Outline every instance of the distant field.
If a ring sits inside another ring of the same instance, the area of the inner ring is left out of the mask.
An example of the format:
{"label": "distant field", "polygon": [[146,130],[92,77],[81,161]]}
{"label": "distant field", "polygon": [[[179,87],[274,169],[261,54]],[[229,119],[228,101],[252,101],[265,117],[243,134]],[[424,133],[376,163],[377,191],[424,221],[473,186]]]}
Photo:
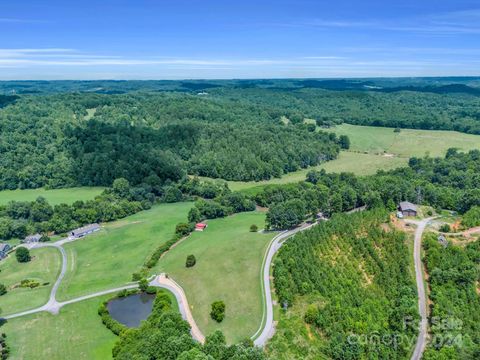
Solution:
{"label": "distant field", "polygon": [[6,190],[0,191],[0,205],[6,204],[10,201],[34,201],[40,196],[45,198],[53,205],[64,203],[70,204],[78,200],[90,200],[101,193],[104,188],[100,187],[78,187],[72,188],[46,190],[43,188],[36,189],[14,190]]}
{"label": "distant field", "polygon": [[17,360],[23,359],[76,360],[89,360],[94,359],[103,360],[112,358],[111,350],[117,338],[114,334],[103,325],[97,311],[100,303],[112,295],[108,295],[65,306],[58,315],[43,312],[9,320],[0,330],[7,334],[8,343],[11,348],[11,355],[8,359]]}
{"label": "distant field", "polygon": [[423,156],[427,154],[431,156],[444,156],[448,148],[454,147],[464,151],[475,149],[480,149],[480,136],[467,134],[451,131],[440,131],[401,129],[401,133],[395,133],[393,128],[362,126],[344,124],[328,130],[334,132],[338,135],[346,135],[350,138],[351,146],[349,151],[342,151],[337,159],[323,164],[287,174],[281,177],[266,181],[254,182],[228,181],[230,189],[251,194],[259,192],[265,185],[290,183],[304,180],[310,170],[324,169],[328,172],[352,172],[359,176],[375,174],[379,170],[388,170],[407,165],[409,158],[413,156]]}
{"label": "distant field", "polygon": [[400,133],[395,133],[393,128],[388,128],[343,124],[332,129],[336,134],[349,136],[351,142],[351,146],[350,150],[357,151],[366,151],[370,153],[387,153],[402,157],[423,156],[428,153],[431,156],[444,156],[448,148],[454,147],[464,151],[475,149],[480,149],[480,136],[467,134],[451,131],[423,130],[401,129]]}
{"label": "distant field", "polygon": [[[32,261],[25,263],[18,263],[14,254],[10,255],[7,259],[0,261],[0,283],[3,283],[8,289],[8,293],[0,297],[0,307],[2,310],[2,315],[6,315],[34,308],[43,305],[47,302],[51,289],[60,270],[60,255],[59,250],[52,248],[31,249]],[[36,280],[41,284],[49,282],[48,285],[32,289],[28,288],[19,288],[11,289],[13,285],[18,284],[25,279]]]}
{"label": "distant field", "polygon": [[[261,229],[264,225],[265,214],[258,212],[251,212],[238,214],[225,218],[208,221],[209,227],[203,232],[196,232],[175,247],[161,259],[155,272],[166,272],[184,288],[195,319],[202,332],[207,335],[218,329],[223,330],[228,342],[235,342],[253,335],[259,327],[263,313],[262,304],[260,276],[262,260],[269,240],[273,237],[273,233],[266,234],[254,233],[249,232],[250,225],[255,224]],[[217,300],[223,300],[226,305],[226,316],[222,323],[218,324],[210,318],[210,305]],[[185,268],[186,257],[191,254],[195,255],[197,262],[193,268]]]}
{"label": "distant field", "polygon": [[64,300],[98,291],[123,285],[131,280],[132,273],[140,269],[146,258],[152,253],[155,248],[170,239],[174,233],[176,223],[187,221],[187,214],[193,203],[186,203],[164,204],[158,205],[147,211],[143,211],[124,219],[106,224],[99,233],[90,235],[82,239],[64,246],[68,257],[68,270],[57,295],[59,300]]}

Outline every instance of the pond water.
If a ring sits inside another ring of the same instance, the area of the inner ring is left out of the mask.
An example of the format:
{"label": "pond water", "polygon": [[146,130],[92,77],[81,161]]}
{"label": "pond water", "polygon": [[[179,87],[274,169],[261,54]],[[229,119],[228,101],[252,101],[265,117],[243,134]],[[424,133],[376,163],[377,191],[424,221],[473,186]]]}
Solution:
{"label": "pond water", "polygon": [[112,318],[128,327],[138,327],[141,321],[147,319],[152,310],[155,295],[152,295],[143,293],[139,293],[120,298],[112,299],[107,305],[108,310]]}

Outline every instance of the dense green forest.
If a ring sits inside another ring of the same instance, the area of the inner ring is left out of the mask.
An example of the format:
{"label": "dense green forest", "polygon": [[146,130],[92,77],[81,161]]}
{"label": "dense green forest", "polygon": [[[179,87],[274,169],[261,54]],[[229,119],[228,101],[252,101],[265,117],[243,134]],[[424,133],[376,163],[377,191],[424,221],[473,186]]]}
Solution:
{"label": "dense green forest", "polygon": [[445,248],[439,243],[434,235],[430,235],[424,242],[425,258],[425,263],[429,278],[431,306],[430,323],[432,334],[432,340],[424,356],[425,360],[444,359],[478,359],[480,355],[480,304],[479,287],[480,273],[479,269],[480,259],[480,241],[478,240],[463,247],[451,244]]}
{"label": "dense green forest", "polygon": [[236,180],[259,180],[274,177],[335,158],[340,150],[339,139],[324,132],[312,132],[305,127],[285,126],[267,120],[265,116],[247,106],[232,108],[224,104],[212,103],[196,96],[179,94],[130,95],[63,94],[62,95],[22,97],[0,110],[1,145],[0,150],[0,189],[48,187],[61,187],[77,185],[100,185],[109,186],[115,178],[124,177],[133,184],[140,184],[149,176],[156,177],[160,182],[177,181],[187,173]]}
{"label": "dense green forest", "polygon": [[[281,249],[274,264],[274,284],[280,303],[287,312],[282,312],[276,334],[268,347],[268,353],[272,359],[317,359],[321,358],[342,359],[408,359],[411,343],[409,338],[417,339],[415,322],[417,315],[415,287],[411,271],[411,257],[408,251],[405,234],[394,230],[388,224],[388,214],[383,209],[346,215],[336,215],[331,220],[295,236],[295,240],[287,242]],[[403,326],[408,322],[411,326]]]}

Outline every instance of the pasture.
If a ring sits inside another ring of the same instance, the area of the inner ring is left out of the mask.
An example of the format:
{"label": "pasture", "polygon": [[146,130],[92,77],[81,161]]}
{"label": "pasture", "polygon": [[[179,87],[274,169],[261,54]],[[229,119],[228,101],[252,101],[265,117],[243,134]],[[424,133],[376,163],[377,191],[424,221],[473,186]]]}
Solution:
{"label": "pasture", "polygon": [[[250,225],[255,224],[261,229],[264,225],[265,214],[260,212],[247,212],[220,219],[209,220],[207,229],[203,232],[195,232],[172,249],[161,258],[155,272],[165,272],[181,285],[184,289],[195,320],[203,333],[207,335],[218,329],[223,331],[229,344],[252,336],[257,330],[260,325],[263,312],[261,282],[261,271],[262,261],[268,244],[275,234],[271,233],[264,234],[249,232]],[[226,316],[222,323],[217,323],[209,316],[211,304],[217,300],[223,300],[226,305]],[[186,257],[191,254],[196,257],[196,266],[189,268],[185,268]]]}
{"label": "pasture", "polygon": [[399,133],[390,128],[343,124],[327,130],[337,134],[349,136],[351,144],[349,151],[342,151],[337,159],[323,164],[289,173],[279,178],[256,182],[228,181],[230,189],[247,193],[252,195],[260,191],[265,185],[290,183],[304,180],[308,171],[324,169],[328,172],[352,172],[359,176],[375,174],[379,170],[391,170],[398,167],[407,166],[409,158],[413,156],[421,157],[426,155],[433,156],[444,156],[448,148],[457,148],[461,151],[467,151],[473,149],[480,149],[480,136],[461,133],[453,131],[420,130],[402,129]]}
{"label": "pasture", "polygon": [[12,190],[6,190],[0,191],[0,205],[4,205],[11,201],[35,201],[40,196],[44,197],[52,205],[56,205],[62,203],[71,204],[77,200],[81,200],[85,201],[94,199],[98,195],[105,189],[101,187],[75,187],[73,188],[68,188],[47,190],[43,188],[34,189]]}
{"label": "pasture", "polygon": [[[13,252],[8,258],[0,261],[0,283],[2,283],[7,287],[8,293],[0,297],[0,307],[2,310],[2,315],[6,315],[35,308],[44,305],[47,301],[52,287],[60,270],[60,263],[61,259],[59,251],[54,248],[42,248],[31,250],[32,261],[25,263],[18,263]],[[21,281],[27,279],[39,282],[41,286],[34,288],[23,288],[17,287]]]}
{"label": "pasture", "polygon": [[68,256],[68,271],[60,287],[58,295],[58,300],[65,300],[102,290],[121,286],[131,281],[132,273],[138,271],[144,262],[154,250],[158,246],[167,241],[173,236],[176,223],[187,221],[187,214],[193,203],[183,202],[185,203],[164,204],[156,205],[152,209],[138,213],[121,220],[112,222],[104,225],[101,231],[64,246]]}
{"label": "pasture", "polygon": [[343,124],[330,129],[338,135],[347,135],[350,139],[351,145],[350,150],[379,154],[387,153],[399,157],[408,158],[414,156],[423,156],[427,154],[434,157],[440,156],[444,156],[448,148],[457,148],[462,151],[466,151],[474,149],[480,149],[480,136],[450,131],[428,130],[401,129],[399,133],[394,132],[394,128],[388,128]]}
{"label": "pasture", "polygon": [[104,360],[112,358],[111,350],[117,338],[114,334],[103,325],[97,311],[100,303],[113,295],[107,295],[62,307],[58,316],[43,312],[9,320],[0,330],[7,334],[11,352],[9,359],[16,360],[24,359],[75,360]]}

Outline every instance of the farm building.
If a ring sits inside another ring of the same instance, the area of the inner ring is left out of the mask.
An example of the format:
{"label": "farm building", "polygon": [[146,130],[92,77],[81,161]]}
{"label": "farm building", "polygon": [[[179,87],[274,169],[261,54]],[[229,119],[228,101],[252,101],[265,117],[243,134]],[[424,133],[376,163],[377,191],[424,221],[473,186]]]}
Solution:
{"label": "farm building", "polygon": [[207,228],[207,224],[203,223],[197,223],[195,226],[195,231],[203,231]]}
{"label": "farm building", "polygon": [[25,239],[21,242],[26,243],[32,243],[39,242],[42,236],[42,235],[37,233],[37,234],[32,235],[25,237]]}
{"label": "farm building", "polygon": [[95,223],[93,224],[87,225],[83,227],[73,230],[69,233],[69,237],[72,238],[80,238],[97,231],[100,230],[100,225]]}
{"label": "farm building", "polygon": [[402,214],[404,216],[417,216],[418,210],[417,205],[411,203],[406,201],[402,202],[400,202],[398,209]]}
{"label": "farm building", "polygon": [[8,252],[11,248],[12,247],[8,244],[4,243],[0,243],[0,259],[2,259],[6,257]]}

